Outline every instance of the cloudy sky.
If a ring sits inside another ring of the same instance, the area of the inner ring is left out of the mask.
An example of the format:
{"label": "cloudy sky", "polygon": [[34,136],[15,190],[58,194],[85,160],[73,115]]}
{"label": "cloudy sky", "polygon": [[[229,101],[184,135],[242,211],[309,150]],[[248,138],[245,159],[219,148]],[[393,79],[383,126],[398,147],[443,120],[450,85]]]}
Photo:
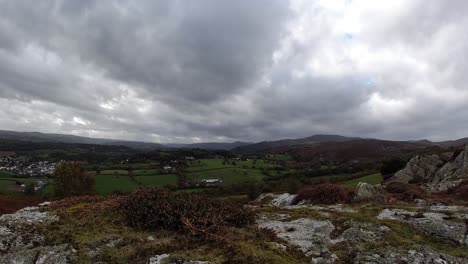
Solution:
{"label": "cloudy sky", "polygon": [[0,129],[8,130],[65,133],[86,136],[159,142],[184,142],[245,140],[252,141],[300,137],[323,133],[392,139],[449,139],[468,137],[468,0],[397,0],[387,1],[365,0],[242,0],[230,1],[208,0],[187,1],[121,0],[116,1],[68,0],[0,0]]}

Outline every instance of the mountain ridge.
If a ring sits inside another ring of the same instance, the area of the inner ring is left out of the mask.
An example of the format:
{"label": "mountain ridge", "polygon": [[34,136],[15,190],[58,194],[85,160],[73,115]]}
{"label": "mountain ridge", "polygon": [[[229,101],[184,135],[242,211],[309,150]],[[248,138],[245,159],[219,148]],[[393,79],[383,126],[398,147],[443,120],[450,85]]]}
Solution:
{"label": "mountain ridge", "polygon": [[319,145],[326,142],[342,143],[357,140],[378,140],[383,141],[406,142],[420,144],[429,146],[452,147],[459,147],[468,144],[468,137],[454,140],[449,140],[437,142],[430,141],[426,139],[420,140],[386,140],[370,138],[356,137],[352,137],[337,135],[318,134],[308,137],[293,139],[284,139],[256,142],[245,142],[241,141],[229,142],[212,142],[190,143],[186,144],[180,143],[168,143],[164,144],[140,141],[122,140],[88,137],[65,134],[34,132],[22,132],[6,130],[0,130],[0,139],[6,139],[35,142],[50,142],[73,143],[124,146],[136,149],[145,150],[168,149],[192,149],[197,148],[211,150],[231,150],[237,152],[252,152],[265,151],[277,148],[295,146],[310,146]]}

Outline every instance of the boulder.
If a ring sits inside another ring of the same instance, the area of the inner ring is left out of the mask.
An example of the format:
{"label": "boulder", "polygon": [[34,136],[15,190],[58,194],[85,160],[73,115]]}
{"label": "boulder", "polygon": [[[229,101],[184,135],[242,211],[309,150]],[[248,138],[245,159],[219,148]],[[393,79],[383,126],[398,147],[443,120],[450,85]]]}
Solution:
{"label": "boulder", "polygon": [[322,221],[306,218],[300,218],[295,220],[287,222],[284,222],[276,220],[267,220],[263,219],[259,224],[260,227],[270,229],[274,231],[278,237],[283,238],[291,244],[297,246],[305,255],[317,258],[321,257],[327,259],[331,259],[331,254],[327,246],[332,242],[330,236],[335,227],[330,221]]}
{"label": "boulder", "polygon": [[21,263],[25,264],[66,263],[71,263],[76,255],[71,245],[65,244],[51,246],[47,245],[43,234],[39,232],[37,226],[40,225],[44,226],[51,223],[59,220],[57,216],[45,212],[41,212],[41,207],[47,206],[47,204],[36,207],[28,207],[11,214],[7,214],[0,216],[0,263]]}
{"label": "boulder", "polygon": [[266,193],[268,194],[263,194],[258,197],[257,201],[269,204],[269,205],[277,207],[283,207],[290,206],[295,198],[296,196],[297,195],[286,193],[280,194]]}
{"label": "boulder", "polygon": [[388,182],[417,183],[422,187],[431,192],[445,191],[450,188],[458,186],[464,179],[468,179],[468,144],[462,151],[446,154],[446,153],[438,155],[435,154],[423,156],[417,156],[411,159],[406,166],[406,167],[398,172],[388,180]]}
{"label": "boulder", "polygon": [[162,255],[157,255],[150,258],[147,262],[149,264],[174,264],[209,264],[209,262],[205,261],[182,260],[176,260],[170,259],[170,255],[168,254],[160,254]]}
{"label": "boulder", "polygon": [[368,201],[373,202],[378,202],[380,203],[385,201],[385,191],[381,184],[373,185],[367,183],[361,182],[357,185],[355,192],[353,200],[356,202]]}
{"label": "boulder", "polygon": [[396,220],[410,225],[416,229],[437,239],[446,240],[463,245],[468,245],[468,232],[466,223],[459,221],[452,221],[452,219],[463,219],[466,215],[464,212],[457,215],[449,215],[437,212],[429,212],[421,213],[400,209],[384,209],[376,218],[380,220]]}
{"label": "boulder", "polygon": [[407,164],[405,168],[397,172],[394,176],[390,178],[389,182],[395,181],[397,182],[408,183],[416,181],[430,181],[434,178],[436,173],[441,166],[443,166],[444,162],[438,155],[432,154],[434,155],[421,156],[417,156],[411,159]]}

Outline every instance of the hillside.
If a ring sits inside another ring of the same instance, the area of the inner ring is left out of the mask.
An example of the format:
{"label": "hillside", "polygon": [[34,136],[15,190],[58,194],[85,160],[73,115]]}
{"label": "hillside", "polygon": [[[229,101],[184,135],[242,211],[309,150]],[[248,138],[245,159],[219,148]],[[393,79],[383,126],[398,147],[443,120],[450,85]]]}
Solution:
{"label": "hillside", "polygon": [[60,134],[55,134],[35,132],[23,132],[0,130],[0,139],[15,140],[19,141],[36,142],[53,142],[64,143],[83,144],[106,145],[111,145],[124,146],[133,148],[138,149],[150,150],[163,148],[162,144],[144,142],[128,141],[106,139],[85,137],[72,135]]}
{"label": "hillside", "polygon": [[371,139],[358,139],[345,142],[327,142],[317,145],[306,146],[302,145],[298,146],[294,146],[280,147],[273,150],[279,152],[286,152],[297,158],[299,160],[320,160],[325,161],[340,162],[356,160],[377,160],[388,157],[409,154],[413,154],[426,149],[428,146],[424,144],[414,143],[402,141],[390,141]]}
{"label": "hillside", "polygon": [[280,147],[309,144],[310,145],[317,144],[325,142],[344,142],[352,140],[357,138],[341,136],[339,135],[316,135],[308,137],[297,139],[286,139],[274,141],[264,141],[257,143],[239,147],[233,149],[233,151],[240,152],[252,152],[265,151]]}
{"label": "hillside", "polygon": [[164,144],[164,146],[172,148],[173,148],[197,149],[195,148],[210,150],[231,150],[235,148],[236,148],[253,144],[254,143],[248,142],[242,142],[239,141],[230,143],[219,142],[196,143],[190,144]]}

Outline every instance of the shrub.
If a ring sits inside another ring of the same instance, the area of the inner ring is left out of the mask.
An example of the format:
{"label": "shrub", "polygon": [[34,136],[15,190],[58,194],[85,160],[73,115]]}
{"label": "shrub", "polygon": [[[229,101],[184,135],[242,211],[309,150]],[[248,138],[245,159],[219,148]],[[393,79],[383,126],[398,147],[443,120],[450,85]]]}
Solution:
{"label": "shrub", "polygon": [[463,180],[458,186],[454,187],[453,187],[447,190],[447,194],[451,195],[460,200],[467,201],[468,201],[468,180]]}
{"label": "shrub", "polygon": [[69,207],[77,204],[84,203],[93,203],[101,201],[105,200],[104,199],[104,197],[100,196],[92,196],[86,195],[88,196],[79,196],[71,197],[55,201],[52,202],[48,207],[49,210],[53,210],[63,208]]}
{"label": "shrub", "polygon": [[220,230],[225,227],[242,227],[254,223],[254,213],[247,209],[232,202],[219,200],[211,199],[204,195],[189,193],[177,193],[164,189],[139,189],[128,195],[123,200],[120,207],[126,217],[127,224],[133,227],[145,229],[164,229],[180,231],[194,235],[204,239],[212,239],[216,240],[223,239]]}
{"label": "shrub", "polygon": [[18,210],[28,206],[34,206],[42,202],[42,200],[38,198],[26,197],[9,196],[0,194],[0,215],[8,213],[12,213]]}
{"label": "shrub", "polygon": [[27,183],[25,186],[25,187],[24,191],[25,195],[34,195],[35,193],[35,188],[34,183]]}
{"label": "shrub", "polygon": [[416,199],[421,199],[427,197],[427,194],[425,190],[424,190],[420,187],[416,185],[408,184],[397,182],[392,182],[388,184],[387,185],[386,189],[388,193],[395,194],[396,198],[403,201],[412,202]]}
{"label": "shrub", "polygon": [[55,181],[55,195],[58,197],[64,197],[86,195],[94,193],[94,177],[88,173],[86,173],[84,169],[79,162],[61,162],[57,167],[54,173]]}
{"label": "shrub", "polygon": [[326,183],[313,186],[306,187],[300,191],[296,197],[291,204],[296,204],[302,201],[307,201],[316,204],[327,204],[346,203],[350,203],[352,199],[353,195],[353,191],[335,184],[330,184]]}

